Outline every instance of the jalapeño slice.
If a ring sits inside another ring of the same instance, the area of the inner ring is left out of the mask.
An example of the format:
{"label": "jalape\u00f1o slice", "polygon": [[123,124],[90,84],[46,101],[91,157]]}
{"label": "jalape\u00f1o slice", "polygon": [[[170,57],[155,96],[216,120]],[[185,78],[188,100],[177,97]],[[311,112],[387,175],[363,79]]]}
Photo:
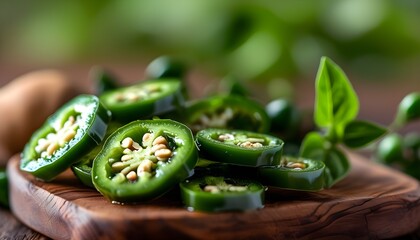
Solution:
{"label": "jalape\u00f1o slice", "polygon": [[240,211],[253,210],[263,208],[264,204],[264,200],[265,188],[259,182],[245,179],[231,178],[227,178],[219,176],[206,176],[204,177],[189,179],[180,184],[181,194],[182,200],[188,210],[193,211],[219,212],[222,211]]}
{"label": "jalape\u00f1o slice", "polygon": [[260,178],[262,183],[266,185],[285,189],[307,191],[316,191],[324,189],[326,187],[325,164],[321,161],[290,157],[283,157],[281,163],[277,166],[264,166],[258,168]]}
{"label": "jalape\u00f1o slice", "polygon": [[183,106],[184,102],[184,98],[182,94],[182,82],[176,79],[157,79],[144,81],[137,84],[108,91],[99,97],[106,107],[112,112],[114,121],[115,120],[126,123],[135,120],[156,116],[174,111]]}
{"label": "jalape\u00f1o slice", "polygon": [[21,170],[31,173],[36,177],[45,181],[49,181],[69,167],[97,145],[103,140],[107,129],[107,125],[111,117],[111,113],[102,105],[97,97],[92,95],[80,95],[64,105],[45,122],[43,126],[34,133],[22,152],[20,166]]}
{"label": "jalape\u00f1o slice", "polygon": [[[96,157],[103,147],[105,141],[102,141],[101,144],[100,144],[95,147],[88,153],[80,158],[80,161],[79,161],[75,164],[71,166],[71,168],[76,177],[86,186],[93,188],[94,188],[92,181],[91,173],[92,169],[93,161]],[[115,122],[110,122],[104,139],[106,139],[114,132],[120,127],[123,126],[119,123]]]}
{"label": "jalape\u00f1o slice", "polygon": [[191,131],[183,124],[170,120],[139,120],[130,123],[120,128],[107,139],[103,148],[93,162],[92,173],[92,180],[95,187],[100,192],[107,198],[115,203],[136,202],[150,200],[160,196],[175,186],[181,181],[192,175],[193,169],[197,161],[197,151]]}
{"label": "jalape\u00f1o slice", "polygon": [[284,143],[281,139],[265,134],[239,130],[217,129],[204,129],[197,133],[196,138],[200,155],[213,161],[221,162],[244,166],[251,166],[255,167],[265,165],[276,165],[280,163]]}

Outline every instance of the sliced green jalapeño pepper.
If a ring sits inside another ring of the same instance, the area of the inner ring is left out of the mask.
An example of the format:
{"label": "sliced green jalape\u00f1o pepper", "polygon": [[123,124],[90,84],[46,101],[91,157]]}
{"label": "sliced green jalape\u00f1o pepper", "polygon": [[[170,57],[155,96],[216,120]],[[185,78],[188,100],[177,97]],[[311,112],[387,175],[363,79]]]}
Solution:
{"label": "sliced green jalape\u00f1o pepper", "polygon": [[205,99],[199,100],[187,108],[187,114],[188,118],[186,121],[194,133],[202,129],[211,128],[238,129],[259,132],[268,132],[270,125],[270,120],[264,108],[255,101],[239,96],[230,96],[216,96]]}
{"label": "sliced green jalape\u00f1o pepper", "polygon": [[263,208],[264,204],[265,187],[259,183],[255,181],[244,179],[228,178],[216,176],[206,176],[199,178],[195,178],[184,181],[180,185],[182,201],[186,206],[188,210],[193,211],[220,212],[218,211],[242,211]]}
{"label": "sliced green jalape\u00f1o pepper", "polygon": [[80,95],[62,106],[58,111],[48,118],[44,125],[33,134],[30,140],[26,145],[22,153],[20,166],[21,170],[28,172],[40,179],[47,181],[51,180],[60,173],[69,167],[103,140],[107,129],[107,125],[111,117],[111,113],[102,105],[97,97],[92,95]]}
{"label": "sliced green jalape\u00f1o pepper", "polygon": [[5,206],[5,207],[9,206],[8,193],[8,183],[6,171],[5,169],[0,168],[0,206]]}
{"label": "sliced green jalape\u00f1o pepper", "polygon": [[315,191],[322,190],[325,186],[326,182],[324,173],[325,169],[325,164],[321,161],[306,159],[302,159],[290,157],[283,157],[281,163],[277,166],[264,166],[258,168],[260,178],[262,183],[266,185],[286,189],[308,191]]}
{"label": "sliced green jalape\u00f1o pepper", "polygon": [[280,139],[269,135],[263,134],[240,130],[214,129],[204,129],[197,133],[196,140],[200,151],[200,155],[206,157],[210,160],[227,163],[244,166],[253,166],[253,167],[265,165],[278,165],[280,162],[284,142]]}
{"label": "sliced green jalape\u00f1o pepper", "polygon": [[[94,188],[92,181],[91,173],[92,169],[93,161],[101,150],[105,142],[106,141],[102,141],[101,144],[100,144],[95,147],[88,153],[80,158],[80,161],[79,161],[75,164],[71,166],[73,172],[78,179],[85,185],[89,187]],[[106,139],[114,132],[120,127],[123,126],[119,123],[115,122],[110,122],[104,139]]]}
{"label": "sliced green jalape\u00f1o pepper", "polygon": [[105,197],[114,202],[138,202],[157,198],[188,177],[193,173],[193,169],[197,161],[198,156],[197,151],[191,131],[183,124],[170,120],[139,120],[130,123],[120,128],[107,139],[103,148],[93,162],[92,175],[92,181],[97,190],[102,193]]}
{"label": "sliced green jalape\u00f1o pepper", "polygon": [[110,109],[113,115],[113,119],[122,122],[128,122],[170,112],[182,107],[184,103],[184,98],[182,92],[182,82],[176,79],[157,79],[155,80],[149,80],[130,86],[109,91],[100,96],[101,100],[108,109]]}

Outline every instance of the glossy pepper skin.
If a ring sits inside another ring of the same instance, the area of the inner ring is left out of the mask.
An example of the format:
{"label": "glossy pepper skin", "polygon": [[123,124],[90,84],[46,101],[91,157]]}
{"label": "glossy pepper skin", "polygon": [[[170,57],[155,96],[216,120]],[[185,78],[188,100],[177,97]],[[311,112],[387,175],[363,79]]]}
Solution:
{"label": "glossy pepper skin", "polygon": [[143,81],[137,84],[108,91],[101,95],[100,98],[106,107],[112,112],[113,120],[119,121],[125,123],[136,120],[143,119],[168,113],[179,109],[184,106],[184,97],[182,93],[182,82],[177,79],[157,79],[155,80],[151,80]]}
{"label": "glossy pepper skin", "polygon": [[[92,95],[79,95],[64,105],[57,111],[53,115],[49,117],[42,127],[37,130],[26,145],[21,155],[21,161],[20,166],[21,170],[31,173],[36,177],[45,181],[49,181],[68,168],[103,140],[106,133],[108,123],[111,117],[111,113],[102,105],[97,97]],[[59,147],[52,155],[43,157],[35,150],[38,144],[40,139],[45,139],[50,134],[57,133],[71,116],[76,116],[78,125],[75,136],[68,142]]]}
{"label": "glossy pepper skin", "polygon": [[245,97],[234,95],[225,95],[221,96],[215,96],[193,102],[190,106],[187,107],[186,114],[187,119],[185,120],[194,133],[203,129],[210,128],[238,129],[263,133],[269,132],[270,124],[270,120],[264,108],[258,103]]}
{"label": "glossy pepper skin", "polygon": [[[92,181],[97,190],[103,194],[108,199],[115,203],[138,202],[150,200],[161,196],[182,181],[191,175],[198,158],[197,150],[194,141],[193,136],[189,128],[178,122],[171,120],[139,120],[130,123],[120,128],[108,138],[102,150],[94,160],[92,171]],[[150,177],[141,177],[136,182],[131,182],[126,179],[116,181],[112,179],[119,173],[114,173],[112,167],[109,161],[111,157],[118,159],[123,155],[123,151],[120,146],[123,139],[129,137],[140,143],[142,138],[147,133],[151,133],[165,137],[173,153],[172,157],[164,163],[158,164],[154,175]]]}
{"label": "glossy pepper skin", "polygon": [[[256,181],[244,179],[223,177],[205,176],[206,177],[192,178],[180,183],[181,195],[182,200],[188,210],[193,211],[217,212],[224,211],[240,211],[253,210],[263,208],[265,195],[265,187]],[[205,191],[205,187],[210,185],[219,187],[223,190],[212,192]],[[229,190],[233,186],[234,188],[239,187],[245,187],[245,189],[238,191],[239,190],[233,191]]]}
{"label": "glossy pepper skin", "polygon": [[0,168],[0,206],[8,207],[9,206],[8,191],[8,181],[6,171],[5,169]]}
{"label": "glossy pepper skin", "polygon": [[94,188],[92,181],[91,173],[92,169],[93,161],[102,149],[106,139],[114,132],[120,127],[123,125],[117,122],[110,122],[108,126],[106,134],[103,141],[101,143],[95,147],[88,153],[80,158],[80,161],[79,161],[75,164],[71,166],[71,168],[76,177],[86,186],[93,188]]}
{"label": "glossy pepper skin", "polygon": [[[269,165],[278,165],[281,159],[284,142],[280,139],[269,135],[247,131],[239,130],[215,129],[204,129],[197,133],[196,139],[200,155],[212,161],[222,162],[236,165],[258,167],[256,166]],[[259,145],[249,146],[249,143],[253,141]],[[230,139],[222,139],[224,138],[232,138]]]}
{"label": "glossy pepper skin", "polygon": [[[277,166],[267,166],[259,167],[258,169],[259,175],[258,173],[259,178],[263,184],[270,186],[284,189],[306,191],[318,191],[323,189],[326,187],[325,164],[321,161],[306,159],[302,159],[290,157],[283,157],[282,163]],[[293,167],[294,163],[304,164],[306,168]]]}

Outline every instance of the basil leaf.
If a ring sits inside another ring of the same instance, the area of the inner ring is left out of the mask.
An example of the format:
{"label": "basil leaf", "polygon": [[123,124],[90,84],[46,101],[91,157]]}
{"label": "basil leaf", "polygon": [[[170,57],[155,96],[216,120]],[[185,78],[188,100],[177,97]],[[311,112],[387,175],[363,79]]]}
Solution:
{"label": "basil leaf", "polygon": [[316,132],[311,132],[306,135],[302,143],[301,148],[300,156],[304,158],[312,159],[322,161],[326,164],[326,168],[324,173],[326,178],[326,187],[331,187],[332,186],[346,176],[350,168],[350,164],[347,158],[343,152],[335,147],[331,146],[331,143],[318,133]]}
{"label": "basil leaf", "polygon": [[306,135],[302,142],[300,149],[300,154],[299,154],[301,157],[310,159],[323,161],[325,159],[325,155],[324,146],[326,143],[326,139],[317,132],[311,132],[307,134]]}
{"label": "basil leaf", "polygon": [[327,57],[322,57],[316,78],[315,95],[315,106],[314,119],[317,126],[321,128],[328,128],[334,132],[337,133],[339,138],[342,136],[345,125],[357,116],[359,108],[359,104],[357,96],[351,84],[340,67]]}
{"label": "basil leaf", "polygon": [[352,121],[347,124],[344,131],[343,142],[345,145],[351,148],[357,148],[365,146],[378,138],[387,132],[386,128],[383,127],[370,122],[364,121]]}
{"label": "basil leaf", "polygon": [[330,173],[326,172],[331,176],[327,179],[327,184],[326,182],[327,187],[331,187],[345,177],[348,173],[350,169],[350,164],[346,156],[341,150],[336,148],[331,148],[333,149],[328,150],[324,162]]}

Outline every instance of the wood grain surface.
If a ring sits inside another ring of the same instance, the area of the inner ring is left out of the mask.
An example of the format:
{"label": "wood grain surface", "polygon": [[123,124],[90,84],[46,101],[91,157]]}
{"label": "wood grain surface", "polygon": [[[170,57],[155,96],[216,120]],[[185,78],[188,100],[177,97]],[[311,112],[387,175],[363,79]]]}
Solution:
{"label": "wood grain surface", "polygon": [[158,238],[166,237],[187,239],[192,238],[208,239],[269,238],[304,239],[327,238],[349,239],[390,238],[407,234],[416,231],[420,225],[420,189],[418,181],[390,169],[371,162],[358,155],[351,155],[352,169],[349,175],[331,189],[313,193],[268,189],[265,209],[241,213],[237,212],[211,214],[188,211],[184,209],[176,190],[155,201],[136,205],[115,205],[110,203],[97,192],[81,185],[70,171],[65,172],[52,182],[46,183],[38,181],[31,176],[19,170],[19,156],[14,156],[8,166],[10,182],[11,211],[24,223],[39,232],[55,239],[89,239]]}

